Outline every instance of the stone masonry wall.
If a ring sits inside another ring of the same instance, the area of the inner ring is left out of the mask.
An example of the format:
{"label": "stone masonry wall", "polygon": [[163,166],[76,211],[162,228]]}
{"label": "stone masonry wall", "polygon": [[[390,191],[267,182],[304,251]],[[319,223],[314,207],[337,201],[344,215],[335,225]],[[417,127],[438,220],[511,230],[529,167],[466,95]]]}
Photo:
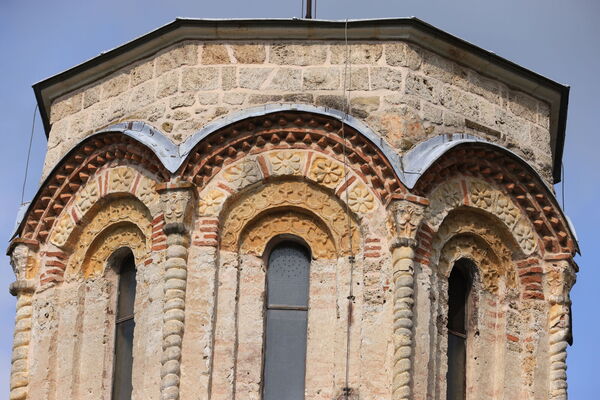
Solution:
{"label": "stone masonry wall", "polygon": [[[126,120],[140,120],[151,124],[164,132],[176,143],[180,143],[211,121],[244,108],[273,103],[304,103],[344,110],[343,96],[346,49],[342,42],[313,42],[305,43],[272,41],[256,43],[230,42],[185,42],[164,50],[149,58],[137,62],[93,84],[56,100],[52,105],[50,119],[52,124],[43,176],[80,140],[107,125]],[[516,152],[532,163],[546,180],[551,181],[551,159],[549,131],[549,105],[513,89],[501,83],[416,46],[400,42],[350,43],[350,66],[347,76],[352,115],[362,120],[401,153],[424,139],[442,133],[467,132],[500,143]]]}

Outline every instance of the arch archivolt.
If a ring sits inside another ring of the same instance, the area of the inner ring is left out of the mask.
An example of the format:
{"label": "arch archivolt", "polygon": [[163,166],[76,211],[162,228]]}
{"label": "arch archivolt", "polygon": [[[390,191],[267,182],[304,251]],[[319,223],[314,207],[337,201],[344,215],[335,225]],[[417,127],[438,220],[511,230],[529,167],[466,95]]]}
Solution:
{"label": "arch archivolt", "polygon": [[423,224],[427,224],[434,232],[438,230],[444,220],[450,212],[464,206],[484,211],[490,215],[495,216],[499,224],[512,235],[521,250],[525,255],[529,255],[539,250],[538,241],[534,233],[535,231],[529,218],[511,198],[501,190],[483,180],[462,178],[448,181],[435,187],[429,196],[430,204],[425,213]]}
{"label": "arch archivolt", "polygon": [[70,248],[72,244],[68,242],[74,230],[80,225],[91,219],[89,215],[92,208],[107,197],[133,196],[147,208],[150,215],[154,216],[160,212],[160,198],[155,189],[156,180],[134,166],[126,165],[120,165],[100,170],[88,179],[86,183],[78,190],[73,199],[63,210],[51,231],[50,238],[51,243],[61,248]]}
{"label": "arch archivolt", "polygon": [[261,181],[270,180],[296,179],[301,178],[334,193],[336,197],[346,202],[346,195],[344,191],[348,190],[347,203],[349,208],[359,219],[378,210],[382,205],[376,194],[370,189],[360,175],[347,167],[340,161],[318,152],[294,149],[296,150],[276,150],[246,157],[233,163],[220,172],[199,194],[199,215],[204,216],[217,216],[221,213],[224,203],[232,193],[240,192]]}
{"label": "arch archivolt", "polygon": [[282,235],[295,235],[304,239],[311,249],[312,254],[314,258],[323,259],[333,259],[337,258],[336,248],[329,231],[325,225],[317,218],[313,215],[306,214],[301,211],[291,210],[287,210],[270,213],[262,217],[260,216],[246,227],[241,234],[240,253],[245,254],[251,254],[257,256],[262,256],[269,242],[275,237]]}
{"label": "arch archivolt", "polygon": [[[282,233],[281,229],[286,226],[296,231],[291,233],[295,233],[302,237],[309,243],[321,243],[317,250],[313,250],[314,254],[330,257],[333,247],[339,255],[349,254],[351,240],[353,249],[359,249],[360,237],[359,227],[353,216],[349,219],[345,208],[339,199],[319,187],[304,181],[274,181],[244,192],[227,207],[222,218],[221,248],[225,250],[238,251],[244,240],[253,250],[264,245],[264,240],[269,239],[277,234]],[[303,223],[295,227],[290,225],[292,215],[296,215],[296,220]],[[313,232],[318,235],[313,239],[308,238],[305,233]],[[253,235],[244,237],[246,233]],[[325,239],[326,235],[331,241]]]}
{"label": "arch archivolt", "polygon": [[[104,272],[106,263],[111,255],[120,248],[129,248],[132,252],[136,261],[136,265],[140,265],[148,255],[149,247],[146,242],[145,236],[138,227],[139,226],[129,223],[125,223],[111,226],[97,236],[87,250],[79,268],[79,274],[85,278],[101,276]],[[73,263],[73,268],[68,273],[77,275],[76,264],[80,261],[78,256],[78,260]]]}
{"label": "arch archivolt", "polygon": [[150,241],[152,229],[150,213],[143,203],[133,198],[116,198],[95,207],[86,217],[87,223],[81,228],[72,233],[69,242],[73,243],[72,252],[67,265],[65,273],[65,277],[90,277],[103,272],[105,263],[108,258],[113,252],[121,247],[129,247],[133,252],[138,266],[150,253]]}
{"label": "arch archivolt", "polygon": [[477,266],[480,273],[483,288],[492,293],[497,293],[499,286],[499,280],[504,277],[506,286],[510,288],[517,288],[516,270],[514,269],[512,261],[520,252],[517,242],[495,224],[493,219],[481,213],[466,209],[459,211],[455,211],[445,219],[435,236],[432,248],[432,264],[437,266],[437,271],[441,281],[446,281],[449,275],[454,262],[461,258],[471,259]]}

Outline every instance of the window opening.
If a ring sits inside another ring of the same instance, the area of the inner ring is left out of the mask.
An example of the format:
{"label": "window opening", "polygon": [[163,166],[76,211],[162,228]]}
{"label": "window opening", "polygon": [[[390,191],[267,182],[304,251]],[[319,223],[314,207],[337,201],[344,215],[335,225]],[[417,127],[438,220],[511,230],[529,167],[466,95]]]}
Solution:
{"label": "window opening", "polygon": [[112,400],[130,400],[132,392],[133,341],[135,324],[134,319],[134,307],[136,291],[136,271],[134,257],[130,252],[121,262],[118,279],[117,309],[115,333],[114,370],[113,377]]}
{"label": "window opening", "polygon": [[462,259],[457,261],[452,269],[448,282],[448,349],[447,353],[448,359],[447,382],[447,400],[466,400],[466,361],[469,306],[469,295],[471,291],[472,281],[472,273],[473,269],[472,264],[469,260]]}
{"label": "window opening", "polygon": [[295,242],[286,241],[279,244],[271,251],[268,262],[267,279],[266,333],[263,400],[299,400],[304,399],[307,329],[308,298],[309,282],[310,256],[307,248]]}

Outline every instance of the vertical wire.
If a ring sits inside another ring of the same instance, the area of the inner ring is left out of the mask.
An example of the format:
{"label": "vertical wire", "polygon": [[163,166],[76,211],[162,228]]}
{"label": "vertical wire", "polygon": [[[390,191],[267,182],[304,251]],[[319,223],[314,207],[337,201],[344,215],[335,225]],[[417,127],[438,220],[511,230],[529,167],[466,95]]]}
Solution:
{"label": "vertical wire", "polygon": [[347,90],[347,78],[351,79],[351,68],[349,73],[350,49],[348,43],[348,20],[346,19],[344,27],[344,36],[346,55],[344,70],[343,85],[344,107],[344,115],[341,126],[341,134],[344,145],[343,146],[344,174],[345,197],[348,231],[350,271],[349,283],[348,310],[346,334],[347,338],[346,347],[345,386],[343,390],[345,399],[348,400],[350,392],[349,380],[350,335],[352,316],[353,286],[354,256],[352,237],[352,229],[350,212],[349,207],[348,173],[347,144],[345,133],[345,124],[349,111],[349,90]]}
{"label": "vertical wire", "polygon": [[565,197],[565,171],[564,162],[561,161],[561,176],[562,174],[561,181],[562,187],[561,191],[562,203],[563,212],[567,213],[566,212]]}
{"label": "vertical wire", "polygon": [[36,113],[38,109],[38,104],[36,103],[33,113],[32,121],[32,125],[29,142],[25,170],[25,175],[23,181],[21,197],[21,205],[25,204],[24,203],[24,197],[27,179],[28,177],[28,171],[29,167],[31,150],[32,146],[32,142],[35,126]]}

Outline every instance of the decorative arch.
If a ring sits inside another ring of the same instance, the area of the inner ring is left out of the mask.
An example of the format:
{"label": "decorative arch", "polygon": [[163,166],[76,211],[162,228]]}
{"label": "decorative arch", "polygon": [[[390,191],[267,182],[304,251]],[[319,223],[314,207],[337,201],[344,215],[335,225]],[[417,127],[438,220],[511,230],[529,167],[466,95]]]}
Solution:
{"label": "decorative arch", "polygon": [[[287,110],[253,116],[225,126],[206,135],[189,150],[189,154],[178,171],[179,175],[185,180],[191,181],[199,187],[207,186],[222,170],[227,170],[230,165],[254,155],[258,161],[256,172],[251,172],[252,166],[240,164],[241,171],[257,180],[261,177],[267,179],[269,172],[266,167],[267,162],[283,165],[281,169],[276,168],[274,172],[287,171],[296,156],[292,153],[303,151],[322,156],[342,164],[347,160],[348,169],[363,181],[383,204],[387,204],[396,195],[401,195],[406,192],[395,167],[384,151],[351,125],[344,123],[344,135],[341,134],[342,125],[341,121],[326,115],[301,111]],[[275,150],[284,151],[274,155],[285,157],[280,159],[268,159],[261,154]],[[304,171],[288,171],[294,174]],[[245,185],[243,180],[239,185]],[[347,139],[345,144],[343,136]]]}
{"label": "decorative arch", "polygon": [[121,197],[133,197],[146,207],[153,218],[160,212],[159,195],[155,189],[157,182],[154,178],[148,176],[143,170],[131,165],[120,165],[115,167],[103,168],[90,177],[86,183],[79,188],[74,197],[61,213],[56,224],[52,228],[50,235],[50,242],[60,248],[67,246],[67,241],[74,229],[85,220],[89,222],[90,218],[88,214],[97,203],[102,202],[106,199]]}
{"label": "decorative arch", "polygon": [[139,200],[129,197],[127,198],[114,198],[95,205],[85,219],[81,226],[72,231],[67,241],[67,249],[71,252],[65,272],[66,278],[90,277],[102,272],[106,261],[112,253],[122,247],[127,247],[131,249],[136,259],[136,265],[141,265],[150,254],[152,226],[150,212]]}
{"label": "decorative arch", "polygon": [[501,190],[480,179],[464,179],[457,178],[441,183],[431,191],[429,195],[430,205],[426,210],[423,222],[430,231],[437,231],[448,214],[455,210],[466,207],[482,211],[491,216],[508,232],[515,238],[523,254],[530,255],[538,250],[538,243],[534,234],[534,230],[527,216],[515,202]]}
{"label": "decorative arch", "polygon": [[[574,254],[578,249],[577,243],[569,224],[550,190],[528,164],[513,153],[496,145],[492,145],[486,142],[473,140],[457,144],[443,151],[418,178],[413,190],[415,194],[423,196],[433,196],[434,190],[444,182],[463,177],[462,182],[474,178],[479,181],[478,187],[494,187],[497,193],[501,193],[502,202],[509,207],[508,213],[515,213],[506,199],[509,197],[521,215],[512,230],[520,239],[521,248],[530,253],[536,250],[530,238],[529,231],[535,232],[540,239],[540,252]],[[468,194],[466,190],[473,191],[479,188],[466,188],[463,183],[462,190],[458,191],[459,202],[462,194],[463,203],[468,203],[473,194]],[[498,215],[505,223],[509,215]],[[493,203],[485,208],[494,213],[499,210],[491,210]],[[482,200],[482,204],[487,204],[488,200]],[[452,207],[446,200],[447,207]]]}
{"label": "decorative arch", "polygon": [[240,249],[240,253],[245,254],[250,254],[262,257],[269,244],[274,238],[284,235],[294,235],[303,239],[311,250],[314,258],[329,259],[333,259],[337,258],[337,252],[334,242],[328,229],[319,218],[299,210],[298,211],[288,210],[276,212],[268,212],[263,216],[259,216],[245,227],[241,235]]}
{"label": "decorative arch", "polygon": [[[146,238],[138,226],[131,223],[125,223],[112,226],[100,233],[89,246],[82,261],[79,257],[70,264],[66,274],[77,274],[85,278],[94,277],[102,275],[109,259],[117,250],[124,248],[128,248],[133,254],[135,261],[135,265],[140,265],[147,256],[148,247]],[[81,261],[81,266],[77,266],[77,261]]]}
{"label": "decorative arch", "polygon": [[[35,240],[43,243],[49,238],[52,228],[59,224],[59,217],[62,218],[61,227],[65,228],[68,224],[66,214],[62,212],[70,206],[80,189],[84,188],[91,178],[96,179],[102,174],[105,169],[128,165],[137,168],[141,171],[145,171],[159,181],[168,180],[169,174],[155,153],[142,143],[123,133],[109,131],[86,138],[69,152],[54,168],[43,183],[40,189],[30,204],[16,232],[23,238]],[[119,185],[117,178],[108,178],[96,187],[98,192],[94,192],[93,185],[88,187],[87,192],[82,192],[77,198],[84,202],[107,193],[109,182]],[[135,193],[147,192],[149,188],[142,183],[141,187],[135,186]],[[128,177],[124,176],[124,182],[130,182]]]}
{"label": "decorative arch", "polygon": [[472,260],[478,268],[483,288],[492,293],[497,293],[499,279],[504,276],[507,288],[517,288],[517,273],[512,260],[520,255],[521,251],[516,240],[491,217],[474,210],[464,209],[454,211],[448,215],[433,238],[430,261],[436,268],[438,274],[442,281],[448,277],[453,263],[461,258],[466,258]]}
{"label": "decorative arch", "polygon": [[[350,242],[354,250],[358,249],[360,242],[360,229],[354,217],[350,217],[350,229],[346,210],[341,201],[317,186],[303,181],[291,181],[274,181],[251,190],[247,190],[232,199],[225,207],[221,215],[221,249],[237,252],[241,249],[254,252],[262,251],[270,239],[278,234],[287,233],[297,234],[310,244],[315,256],[331,258],[335,255],[349,254]],[[304,233],[312,232],[317,235],[311,240]],[[289,232],[283,232],[284,227],[292,230]]]}

